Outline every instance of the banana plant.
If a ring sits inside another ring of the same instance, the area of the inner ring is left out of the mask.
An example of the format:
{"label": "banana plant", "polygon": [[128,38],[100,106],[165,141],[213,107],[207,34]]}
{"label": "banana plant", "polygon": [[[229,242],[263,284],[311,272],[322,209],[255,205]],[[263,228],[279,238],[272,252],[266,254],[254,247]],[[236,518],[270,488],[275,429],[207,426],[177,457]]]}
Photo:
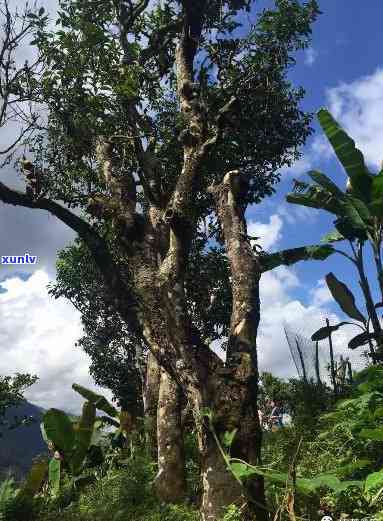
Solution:
{"label": "banana plant", "polygon": [[[322,242],[328,244],[343,242],[348,245],[348,250],[334,248],[335,252],[343,256],[353,263],[357,271],[367,310],[367,318],[356,308],[355,299],[351,291],[331,273],[327,275],[326,280],[331,293],[343,311],[351,318],[357,321],[357,325],[362,329],[362,333],[354,338],[349,344],[351,349],[370,343],[370,355],[374,358],[382,357],[380,353],[383,349],[383,333],[376,309],[383,306],[383,274],[382,251],[383,229],[383,169],[375,174],[371,173],[366,166],[362,152],[356,147],[354,142],[325,108],[318,111],[318,120],[335,153],[343,167],[348,177],[346,189],[342,190],[327,175],[315,170],[307,172],[313,183],[295,181],[293,192],[287,195],[287,201],[291,203],[324,210],[335,216],[334,223],[335,229],[322,238]],[[382,302],[375,304],[373,300],[369,282],[366,275],[364,253],[367,243],[372,248]],[[315,333],[312,338],[325,338],[333,331],[350,323],[343,322],[330,328],[322,328]],[[375,341],[378,347],[378,353],[374,353],[371,341]]]}
{"label": "banana plant", "polygon": [[73,484],[77,484],[84,476],[82,474],[86,457],[91,444],[92,438],[94,431],[96,416],[96,408],[89,400],[83,404],[82,414],[80,418],[77,422],[73,422],[65,412],[57,409],[49,409],[43,416],[43,421],[41,427],[42,434],[44,439],[52,451],[54,451],[54,455],[49,464],[49,481],[53,495],[57,494],[60,488],[61,470],[62,461],[68,470],[73,479]]}
{"label": "banana plant", "polygon": [[91,403],[99,410],[107,414],[108,415],[99,417],[99,420],[108,424],[116,428],[115,437],[116,440],[122,437],[126,438],[133,428],[133,416],[127,411],[123,410],[119,411],[103,396],[89,389],[75,383],[71,387],[78,393]]}

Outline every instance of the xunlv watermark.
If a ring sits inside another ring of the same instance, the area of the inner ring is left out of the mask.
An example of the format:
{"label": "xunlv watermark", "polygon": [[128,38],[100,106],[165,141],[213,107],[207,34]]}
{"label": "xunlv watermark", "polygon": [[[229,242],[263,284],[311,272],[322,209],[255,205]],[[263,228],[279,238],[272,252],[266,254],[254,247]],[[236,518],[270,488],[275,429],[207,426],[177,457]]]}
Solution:
{"label": "xunlv watermark", "polygon": [[30,255],[27,253],[23,254],[25,255],[18,255],[20,256],[12,255],[1,255],[1,264],[19,265],[24,264],[36,264],[37,260],[37,256]]}

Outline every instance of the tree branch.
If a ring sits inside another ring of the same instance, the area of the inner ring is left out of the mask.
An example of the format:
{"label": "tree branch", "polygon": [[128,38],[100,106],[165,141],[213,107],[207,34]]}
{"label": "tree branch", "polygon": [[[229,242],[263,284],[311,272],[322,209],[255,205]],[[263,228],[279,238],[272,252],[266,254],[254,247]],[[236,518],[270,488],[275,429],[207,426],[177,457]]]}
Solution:
{"label": "tree branch", "polygon": [[77,233],[86,244],[91,252],[107,286],[112,290],[116,300],[116,306],[119,311],[128,324],[132,331],[141,335],[141,328],[137,316],[137,304],[135,299],[131,292],[125,283],[118,267],[111,256],[107,243],[99,235],[87,222],[59,204],[46,198],[39,198],[35,199],[24,193],[11,189],[4,184],[0,182],[0,200],[7,204],[29,208],[45,210],[59,219]]}

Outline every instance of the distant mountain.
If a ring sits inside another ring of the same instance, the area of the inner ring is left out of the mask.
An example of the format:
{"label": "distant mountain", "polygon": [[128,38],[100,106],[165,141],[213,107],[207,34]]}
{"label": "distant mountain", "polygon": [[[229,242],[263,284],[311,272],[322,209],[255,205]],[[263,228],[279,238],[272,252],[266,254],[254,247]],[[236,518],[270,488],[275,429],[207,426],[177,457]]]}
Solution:
{"label": "distant mountain", "polygon": [[21,418],[26,417],[32,417],[36,420],[30,424],[21,426],[11,430],[1,429],[2,435],[0,438],[0,476],[2,477],[10,472],[17,479],[22,479],[31,467],[32,460],[38,455],[43,453],[47,453],[47,447],[41,435],[40,424],[44,410],[43,409],[26,401],[20,405],[8,410],[5,418],[12,422],[14,415]]}

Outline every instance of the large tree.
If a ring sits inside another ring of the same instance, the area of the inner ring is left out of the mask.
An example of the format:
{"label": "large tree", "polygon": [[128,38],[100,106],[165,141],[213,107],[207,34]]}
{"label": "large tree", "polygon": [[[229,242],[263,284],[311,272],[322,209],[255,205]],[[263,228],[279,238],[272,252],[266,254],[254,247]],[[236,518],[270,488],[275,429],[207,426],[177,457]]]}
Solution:
{"label": "large tree", "polygon": [[[26,193],[15,191],[0,183],[0,199],[6,203],[49,211],[77,232],[98,269],[107,292],[107,298],[131,335],[143,341],[162,370],[163,390],[158,440],[167,490],[182,488],[177,471],[177,435],[180,424],[177,417],[178,389],[186,396],[193,413],[201,458],[203,493],[201,510],[204,521],[219,519],[228,503],[248,500],[248,509],[242,509],[244,519],[268,519],[262,478],[250,479],[242,489],[227,471],[205,417],[207,408],[213,412],[213,426],[218,435],[238,429],[232,448],[233,455],[255,464],[259,461],[261,437],[257,412],[257,360],[256,337],[260,317],[259,282],[263,271],[309,258],[323,258],[333,252],[331,246],[298,248],[270,255],[251,245],[246,228],[245,209],[273,192],[273,185],[279,180],[278,169],[299,156],[298,149],[310,133],[310,116],[298,108],[304,92],[288,83],[286,75],[297,51],[308,44],[312,24],[318,14],[316,1],[276,0],[274,8],[260,11],[254,1],[239,0],[95,1],[61,0],[55,31],[49,31],[38,17],[35,40],[44,68],[38,100],[48,107],[48,120],[38,146],[31,147],[31,157],[20,164],[27,175]],[[228,335],[225,365],[208,347],[211,341]],[[255,24],[249,23],[250,16],[258,18]]]}

